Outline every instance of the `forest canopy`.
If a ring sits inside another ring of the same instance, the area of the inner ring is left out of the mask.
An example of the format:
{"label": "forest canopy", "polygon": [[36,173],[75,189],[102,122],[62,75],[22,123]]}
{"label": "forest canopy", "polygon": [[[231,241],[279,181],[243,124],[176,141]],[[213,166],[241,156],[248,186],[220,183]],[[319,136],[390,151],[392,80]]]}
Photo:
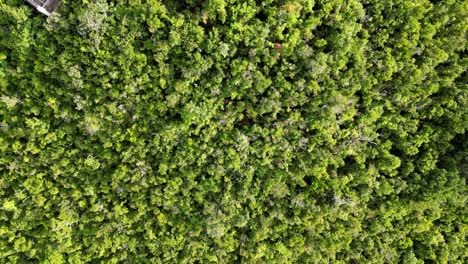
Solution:
{"label": "forest canopy", "polygon": [[22,0],[0,0],[0,263],[420,263],[468,263],[467,239],[468,223],[467,194],[468,162],[467,45],[468,1],[458,0],[139,0],[64,0],[50,18],[42,15]]}

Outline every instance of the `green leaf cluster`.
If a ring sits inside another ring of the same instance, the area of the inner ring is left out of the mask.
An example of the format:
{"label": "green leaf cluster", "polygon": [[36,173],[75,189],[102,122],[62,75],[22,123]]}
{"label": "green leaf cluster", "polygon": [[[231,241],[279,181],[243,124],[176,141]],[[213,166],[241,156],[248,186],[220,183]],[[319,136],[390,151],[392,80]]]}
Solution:
{"label": "green leaf cluster", "polygon": [[458,0],[435,1],[423,0],[140,0],[114,1],[98,0],[66,1],[47,19],[19,0],[0,0],[0,263],[212,263],[467,263],[468,255],[466,238],[468,230],[467,194],[468,160],[467,48],[468,2]]}

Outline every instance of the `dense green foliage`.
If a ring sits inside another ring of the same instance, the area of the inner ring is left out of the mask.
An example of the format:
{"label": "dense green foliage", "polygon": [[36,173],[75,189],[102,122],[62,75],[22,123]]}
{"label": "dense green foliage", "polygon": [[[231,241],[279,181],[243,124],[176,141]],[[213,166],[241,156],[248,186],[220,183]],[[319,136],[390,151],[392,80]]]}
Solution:
{"label": "dense green foliage", "polygon": [[466,237],[468,229],[467,198],[467,70],[466,46],[468,2],[461,0],[434,1],[424,0],[262,0],[147,0],[111,1],[99,0],[63,1],[59,11],[47,19],[20,0],[0,0],[0,263],[46,262],[51,263],[116,262],[129,263],[234,263],[466,263],[468,256]]}

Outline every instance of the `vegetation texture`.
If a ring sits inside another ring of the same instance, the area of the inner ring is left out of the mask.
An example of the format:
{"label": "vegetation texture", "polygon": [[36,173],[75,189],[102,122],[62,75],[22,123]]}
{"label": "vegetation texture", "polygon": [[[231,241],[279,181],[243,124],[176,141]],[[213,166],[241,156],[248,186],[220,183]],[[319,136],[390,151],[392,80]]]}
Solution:
{"label": "vegetation texture", "polygon": [[467,128],[467,1],[391,0],[263,0],[139,0],[117,1],[93,0],[63,0],[60,9],[47,19],[21,0],[0,0],[0,258],[2,263],[212,263],[467,263]]}

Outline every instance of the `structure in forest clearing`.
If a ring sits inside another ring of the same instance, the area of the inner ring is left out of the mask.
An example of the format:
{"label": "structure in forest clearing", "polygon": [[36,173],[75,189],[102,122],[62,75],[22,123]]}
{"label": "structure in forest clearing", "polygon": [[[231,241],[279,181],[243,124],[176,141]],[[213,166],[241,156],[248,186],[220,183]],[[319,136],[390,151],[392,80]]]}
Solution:
{"label": "structure in forest clearing", "polygon": [[52,12],[56,10],[60,3],[60,0],[26,0],[27,2],[33,6],[40,12],[47,16],[50,16]]}

